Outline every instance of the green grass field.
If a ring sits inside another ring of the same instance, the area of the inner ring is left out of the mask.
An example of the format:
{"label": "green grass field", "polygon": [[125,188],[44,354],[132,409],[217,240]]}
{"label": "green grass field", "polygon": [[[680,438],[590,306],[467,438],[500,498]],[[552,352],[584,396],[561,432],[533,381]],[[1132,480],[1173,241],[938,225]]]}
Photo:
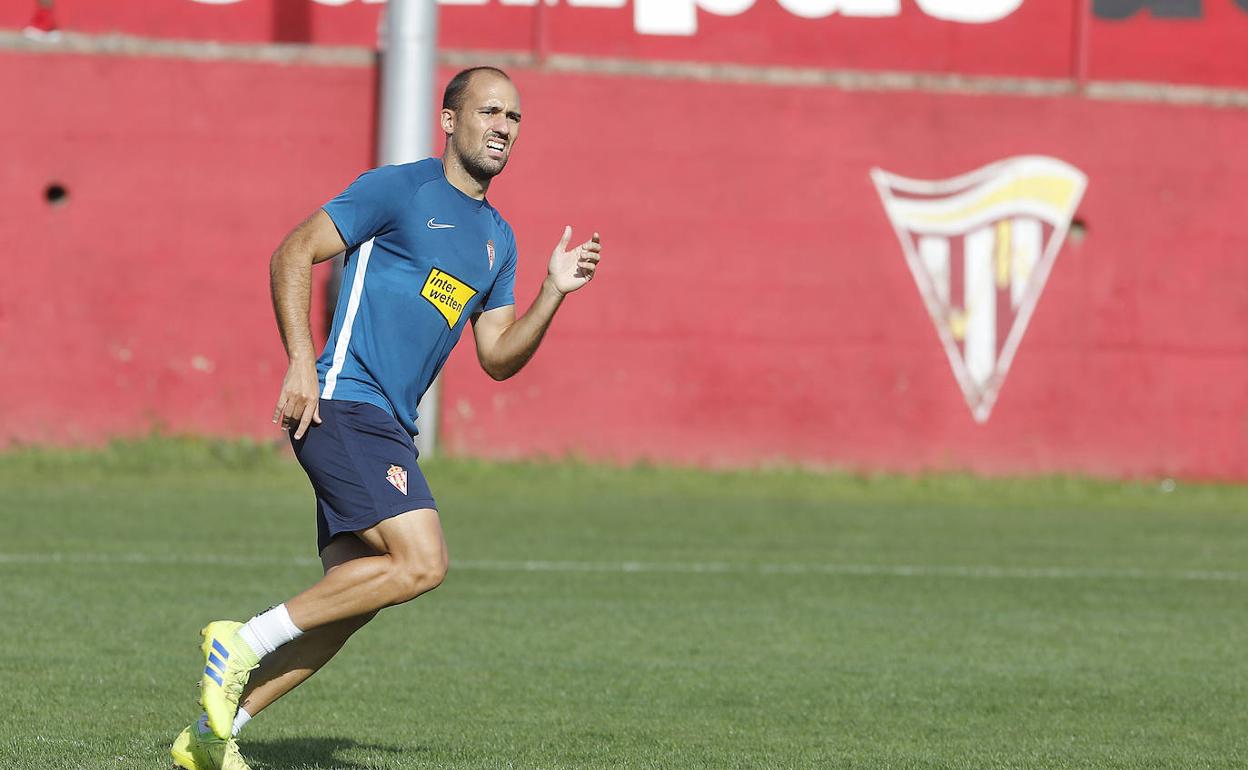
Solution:
{"label": "green grass field", "polygon": [[[962,477],[874,478],[790,472],[716,474],[664,469],[440,461],[425,469],[441,505],[452,556],[451,575],[437,592],[381,614],[318,677],[256,718],[241,736],[242,749],[257,770],[436,768],[1215,768],[1248,766],[1248,565],[1248,488],[1113,484],[1077,480],[983,481]],[[196,716],[197,630],[209,618],[245,618],[303,588],[318,576],[310,490],[297,464],[267,448],[154,440],[92,453],[23,452],[0,456],[0,769],[165,768],[170,739]]]}

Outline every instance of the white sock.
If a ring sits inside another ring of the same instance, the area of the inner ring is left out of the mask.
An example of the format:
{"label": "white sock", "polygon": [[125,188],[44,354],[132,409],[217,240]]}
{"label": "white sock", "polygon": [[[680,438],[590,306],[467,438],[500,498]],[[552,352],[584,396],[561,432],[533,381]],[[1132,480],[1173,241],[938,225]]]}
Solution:
{"label": "white sock", "polygon": [[201,715],[196,725],[196,729],[201,736],[211,732],[207,722],[207,716],[206,713]]}
{"label": "white sock", "polygon": [[237,711],[232,730],[232,736],[237,736],[241,730],[252,718],[252,717],[245,709],[240,706]]}
{"label": "white sock", "polygon": [[292,621],[284,604],[280,604],[250,619],[237,633],[260,658],[272,652],[282,645],[300,636],[302,632]]}

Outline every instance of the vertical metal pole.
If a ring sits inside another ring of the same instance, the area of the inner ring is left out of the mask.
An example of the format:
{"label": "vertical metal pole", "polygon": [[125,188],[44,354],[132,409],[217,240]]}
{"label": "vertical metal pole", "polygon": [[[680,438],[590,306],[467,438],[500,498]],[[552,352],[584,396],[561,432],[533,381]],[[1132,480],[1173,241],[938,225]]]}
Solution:
{"label": "vertical metal pole", "polygon": [[1092,22],[1091,0],[1074,0],[1073,52],[1072,77],[1077,92],[1082,93],[1087,83],[1088,70],[1090,26]]}
{"label": "vertical metal pole", "polygon": [[[437,0],[387,0],[381,40],[381,67],[379,116],[378,159],[381,165],[413,162],[427,157],[434,148],[433,128],[435,124],[432,113],[435,95],[437,26]],[[436,444],[440,396],[440,378],[434,382],[419,404],[417,426],[419,433],[416,442],[419,453],[425,457],[431,456]]]}
{"label": "vertical metal pole", "polygon": [[547,3],[539,1],[534,10],[533,37],[532,41],[533,53],[533,59],[536,64],[545,64],[549,47],[548,39],[549,35],[547,11]]}

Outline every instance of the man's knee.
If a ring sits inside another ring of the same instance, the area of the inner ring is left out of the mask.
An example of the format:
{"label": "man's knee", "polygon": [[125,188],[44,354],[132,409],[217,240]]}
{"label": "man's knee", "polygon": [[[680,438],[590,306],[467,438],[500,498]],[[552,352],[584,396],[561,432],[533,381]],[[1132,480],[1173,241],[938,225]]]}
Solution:
{"label": "man's knee", "polygon": [[447,573],[447,553],[436,509],[420,509],[406,512],[382,521],[374,527],[356,534],[377,552],[388,556],[390,560],[387,577],[391,589],[390,604],[406,602],[439,586]]}
{"label": "man's knee", "polygon": [[443,582],[449,566],[445,557],[429,557],[418,559],[412,559],[396,564],[393,576],[399,596],[398,602],[408,601],[436,588]]}

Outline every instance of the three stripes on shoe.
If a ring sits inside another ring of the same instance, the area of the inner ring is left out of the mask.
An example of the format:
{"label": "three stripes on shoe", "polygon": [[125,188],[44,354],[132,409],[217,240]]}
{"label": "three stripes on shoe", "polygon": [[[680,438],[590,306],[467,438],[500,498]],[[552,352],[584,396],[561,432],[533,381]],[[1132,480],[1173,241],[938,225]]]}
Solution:
{"label": "three stripes on shoe", "polygon": [[217,639],[213,639],[212,644],[214,651],[209,654],[208,663],[203,672],[220,686],[224,687],[222,676],[225,670],[225,661],[229,659],[230,653]]}

